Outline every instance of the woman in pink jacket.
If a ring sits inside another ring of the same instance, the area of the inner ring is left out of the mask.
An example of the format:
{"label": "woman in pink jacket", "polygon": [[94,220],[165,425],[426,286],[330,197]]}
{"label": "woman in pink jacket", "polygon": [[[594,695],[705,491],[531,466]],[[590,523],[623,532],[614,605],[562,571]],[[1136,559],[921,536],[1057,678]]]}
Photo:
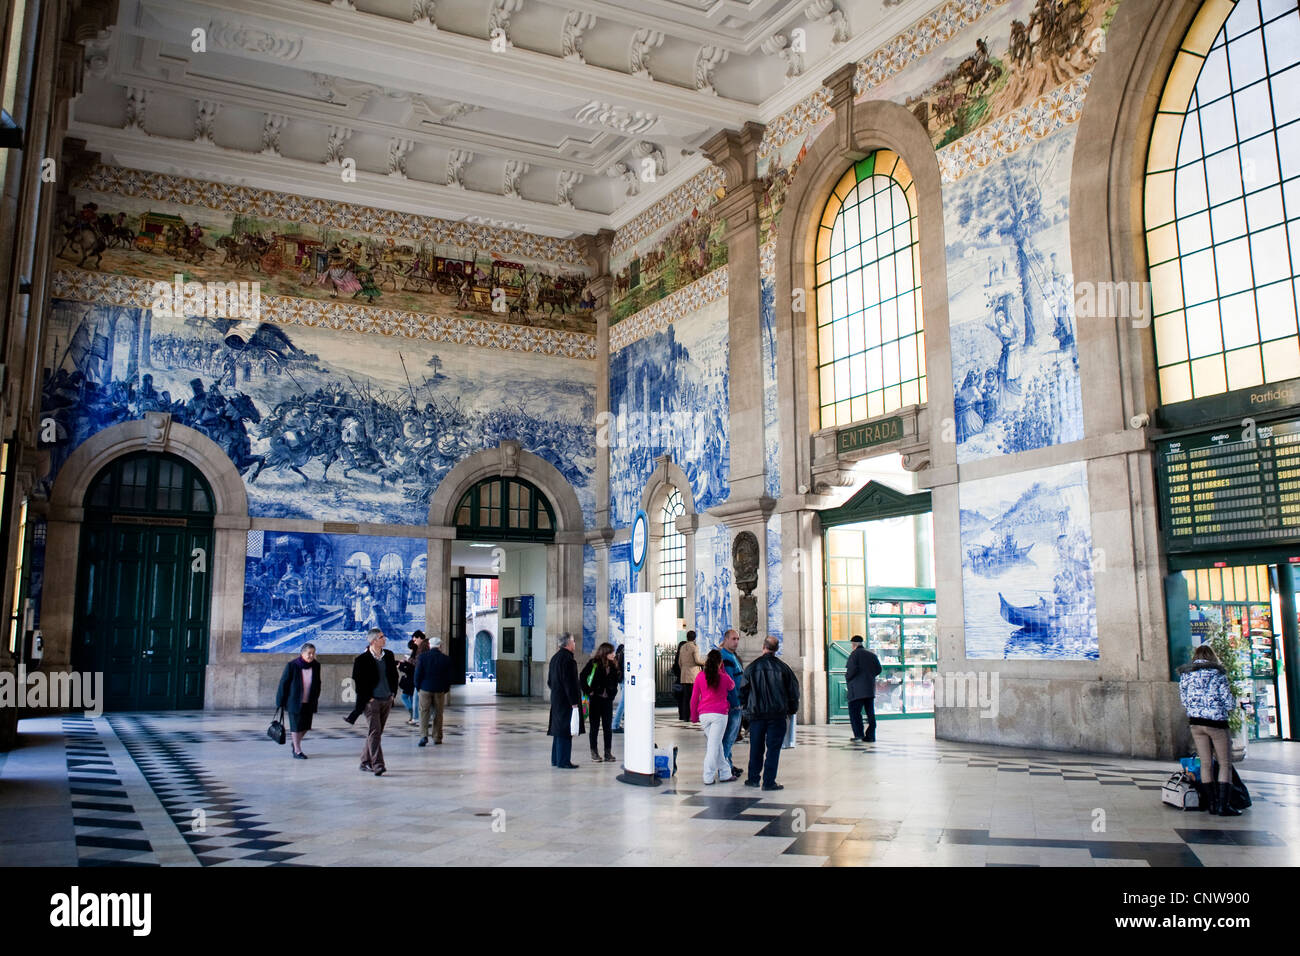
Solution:
{"label": "woman in pink jacket", "polygon": [[728,717],[728,695],[735,685],[733,680],[722,668],[722,656],[716,648],[709,652],[700,676],[694,681],[690,703],[691,720],[702,724],[706,734],[707,746],[703,769],[703,781],[707,786],[719,782],[731,782],[737,778],[731,774],[730,764],[723,752],[723,739]]}

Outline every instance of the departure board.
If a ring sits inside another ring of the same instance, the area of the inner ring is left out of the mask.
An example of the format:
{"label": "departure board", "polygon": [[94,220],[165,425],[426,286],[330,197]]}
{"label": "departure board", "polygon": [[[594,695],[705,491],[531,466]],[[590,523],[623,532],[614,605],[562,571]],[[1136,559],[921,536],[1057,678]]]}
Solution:
{"label": "departure board", "polygon": [[1258,545],[1300,542],[1300,419],[1253,427],[1254,434],[1242,426],[1157,442],[1157,465],[1166,546],[1171,553],[1212,548],[1245,548]]}

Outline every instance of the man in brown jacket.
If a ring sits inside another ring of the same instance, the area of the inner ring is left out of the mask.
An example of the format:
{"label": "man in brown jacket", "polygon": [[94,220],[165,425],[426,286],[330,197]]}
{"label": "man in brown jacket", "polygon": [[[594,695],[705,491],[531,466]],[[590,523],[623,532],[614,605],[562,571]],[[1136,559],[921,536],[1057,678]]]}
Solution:
{"label": "man in brown jacket", "polygon": [[677,665],[682,690],[678,701],[679,719],[686,722],[690,721],[690,703],[695,679],[705,664],[705,660],[700,654],[696,639],[696,631],[688,630],[684,641],[678,646]]}

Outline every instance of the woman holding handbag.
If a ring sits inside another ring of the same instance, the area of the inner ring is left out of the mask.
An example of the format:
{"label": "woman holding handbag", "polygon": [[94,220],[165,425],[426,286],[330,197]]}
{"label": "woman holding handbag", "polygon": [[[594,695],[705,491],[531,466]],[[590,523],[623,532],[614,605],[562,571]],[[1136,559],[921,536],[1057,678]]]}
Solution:
{"label": "woman holding handbag", "polygon": [[[584,667],[579,682],[584,694],[589,701],[590,739],[591,754],[594,762],[616,762],[611,750],[613,701],[623,677],[612,644],[605,642],[600,644],[593,656]],[[604,754],[603,759],[597,749],[598,728],[603,723],[604,729]]]}
{"label": "woman holding handbag", "polygon": [[294,759],[307,759],[301,748],[303,738],[311,728],[312,719],[318,704],[321,686],[319,662],[315,660],[316,650],[312,643],[302,645],[300,656],[286,663],[277,691],[276,708],[285,710],[288,716],[293,755]]}

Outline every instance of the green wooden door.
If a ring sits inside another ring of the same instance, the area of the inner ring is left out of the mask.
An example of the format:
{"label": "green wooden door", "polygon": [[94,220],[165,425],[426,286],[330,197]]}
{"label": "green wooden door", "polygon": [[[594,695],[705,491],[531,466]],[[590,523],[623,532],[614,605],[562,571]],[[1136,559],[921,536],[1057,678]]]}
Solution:
{"label": "green wooden door", "polygon": [[107,467],[88,493],[88,516],[82,530],[74,636],[74,664],[79,670],[103,672],[106,710],[202,708],[210,616],[210,582],[213,540],[210,491],[189,465],[163,456],[131,456]]}
{"label": "green wooden door", "polygon": [[828,716],[830,722],[847,722],[849,718],[848,713],[848,703],[845,673],[848,658],[854,646],[848,641],[837,641],[833,640],[828,643],[827,656],[828,680]]}

